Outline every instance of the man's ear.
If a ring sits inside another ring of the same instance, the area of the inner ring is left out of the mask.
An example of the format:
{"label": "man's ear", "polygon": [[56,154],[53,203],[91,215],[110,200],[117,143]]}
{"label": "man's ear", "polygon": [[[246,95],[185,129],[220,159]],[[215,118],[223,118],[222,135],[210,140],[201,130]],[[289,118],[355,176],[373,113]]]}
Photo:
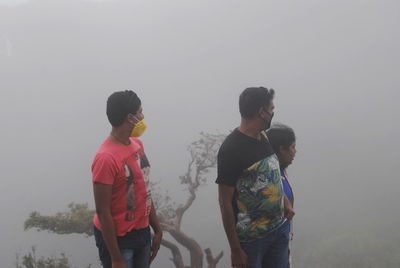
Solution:
{"label": "man's ear", "polygon": [[264,113],[265,113],[264,107],[260,107],[258,111],[258,115],[262,118],[264,117],[260,116]]}

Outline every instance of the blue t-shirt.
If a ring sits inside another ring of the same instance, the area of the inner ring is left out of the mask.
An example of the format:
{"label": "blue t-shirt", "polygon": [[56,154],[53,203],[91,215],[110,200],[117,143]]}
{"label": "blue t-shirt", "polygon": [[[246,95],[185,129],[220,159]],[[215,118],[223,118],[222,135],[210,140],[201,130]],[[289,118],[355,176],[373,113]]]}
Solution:
{"label": "blue t-shirt", "polygon": [[293,197],[291,189],[289,185],[286,177],[284,172],[282,171],[281,170],[281,175],[283,186],[284,191],[288,199],[291,200]]}
{"label": "blue t-shirt", "polygon": [[[284,171],[281,171],[281,176],[284,192],[288,199],[291,200],[293,197],[293,195],[290,187],[286,177]],[[291,225],[289,229],[290,231],[291,229]],[[290,225],[290,222],[289,223]]]}

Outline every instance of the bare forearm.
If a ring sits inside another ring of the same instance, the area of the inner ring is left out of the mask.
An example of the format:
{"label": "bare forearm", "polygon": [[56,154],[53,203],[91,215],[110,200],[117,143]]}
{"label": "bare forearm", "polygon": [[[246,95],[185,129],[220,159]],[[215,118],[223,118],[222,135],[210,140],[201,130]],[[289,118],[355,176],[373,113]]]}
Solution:
{"label": "bare forearm", "polygon": [[107,246],[107,248],[110,254],[113,261],[119,261],[123,260],[123,258],[120,252],[117,241],[117,237],[115,229],[115,225],[110,212],[104,212],[98,214],[102,230],[102,232],[103,238]]}
{"label": "bare forearm", "polygon": [[237,235],[236,228],[235,217],[234,213],[233,208],[230,202],[228,202],[220,201],[220,207],[222,218],[223,224],[228,240],[231,250],[237,249],[240,248],[240,243]]}
{"label": "bare forearm", "polygon": [[291,203],[285,194],[284,196],[284,204],[285,216],[288,220],[292,220],[292,219],[295,214]]}
{"label": "bare forearm", "polygon": [[293,209],[291,204],[289,200],[286,195],[285,193],[284,196],[284,206],[285,210],[289,209]]}
{"label": "bare forearm", "polygon": [[239,239],[236,230],[236,223],[235,216],[232,204],[235,188],[231,186],[223,185],[220,184],[218,187],[219,197],[219,202],[223,223],[224,227],[230,247],[231,251],[231,267],[247,267],[247,255],[243,250],[240,245]]}
{"label": "bare forearm", "polygon": [[151,210],[149,216],[149,221],[150,225],[155,233],[162,233],[162,230],[157,217],[156,212],[152,201],[151,208]]}

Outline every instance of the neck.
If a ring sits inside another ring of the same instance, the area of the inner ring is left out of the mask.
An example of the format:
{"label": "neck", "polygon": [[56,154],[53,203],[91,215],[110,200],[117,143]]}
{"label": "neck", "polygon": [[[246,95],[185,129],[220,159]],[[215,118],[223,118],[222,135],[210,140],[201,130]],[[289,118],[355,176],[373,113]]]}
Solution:
{"label": "neck", "polygon": [[246,135],[256,139],[261,140],[261,133],[262,129],[261,129],[259,124],[256,120],[252,119],[241,118],[241,123],[239,127],[239,131]]}
{"label": "neck", "polygon": [[280,163],[280,170],[283,171],[288,167],[288,165],[284,163],[280,162],[279,165]]}
{"label": "neck", "polygon": [[129,145],[130,143],[130,136],[131,132],[123,128],[115,128],[113,127],[109,137],[110,140],[116,143],[124,145]]}

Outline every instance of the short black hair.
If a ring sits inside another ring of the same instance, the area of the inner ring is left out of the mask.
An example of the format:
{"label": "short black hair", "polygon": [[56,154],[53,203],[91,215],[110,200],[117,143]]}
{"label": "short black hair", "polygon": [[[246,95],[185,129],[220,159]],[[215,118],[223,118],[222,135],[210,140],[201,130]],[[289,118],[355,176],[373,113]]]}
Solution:
{"label": "short black hair", "polygon": [[278,154],[280,151],[280,149],[281,145],[284,149],[288,149],[291,144],[296,141],[294,130],[288,126],[280,123],[274,123],[267,131],[267,135],[270,143],[275,153]]}
{"label": "short black hair", "polygon": [[239,107],[240,113],[242,118],[253,118],[257,113],[261,107],[269,107],[270,103],[273,98],[275,93],[273,89],[268,89],[264,87],[251,87],[245,89],[241,94],[239,98]]}
{"label": "short black hair", "polygon": [[111,94],[107,100],[107,104],[106,113],[109,121],[113,127],[117,127],[123,124],[126,117],[129,113],[136,114],[139,109],[141,105],[141,100],[134,91],[130,90],[123,91],[118,91]]}

